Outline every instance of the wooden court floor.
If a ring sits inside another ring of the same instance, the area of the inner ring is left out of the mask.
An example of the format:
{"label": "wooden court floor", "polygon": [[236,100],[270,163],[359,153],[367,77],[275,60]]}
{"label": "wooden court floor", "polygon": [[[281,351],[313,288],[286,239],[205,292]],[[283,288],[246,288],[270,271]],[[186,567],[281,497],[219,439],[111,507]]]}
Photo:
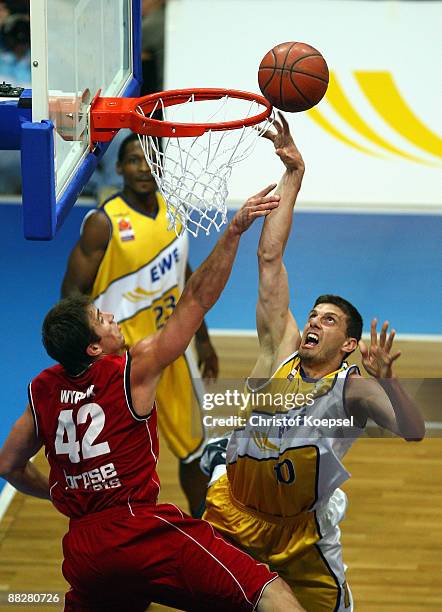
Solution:
{"label": "wooden court floor", "polygon": [[[348,513],[342,525],[344,559],[348,567],[348,578],[355,600],[355,610],[363,612],[413,612],[442,610],[442,438],[429,437],[420,443],[407,443],[398,439],[366,437],[358,441],[348,454],[344,463],[353,476],[345,486],[350,501]],[[67,519],[57,513],[49,503],[17,494],[0,524],[0,598],[9,592],[63,592],[67,587],[61,573],[61,539],[67,529]],[[398,363],[398,374],[415,379],[442,377],[442,348],[441,344],[397,342],[403,354]],[[246,376],[256,354],[256,339],[220,337],[215,339],[221,362],[221,375],[227,378]],[[177,485],[176,461],[164,444],[161,449],[159,467],[162,489],[161,499],[185,507],[185,501]],[[442,422],[440,407],[431,398],[424,398],[426,420]],[[0,610],[55,610],[63,607],[0,605]],[[45,459],[41,452],[35,462],[44,470]],[[170,609],[154,604],[148,611],[158,612]]]}

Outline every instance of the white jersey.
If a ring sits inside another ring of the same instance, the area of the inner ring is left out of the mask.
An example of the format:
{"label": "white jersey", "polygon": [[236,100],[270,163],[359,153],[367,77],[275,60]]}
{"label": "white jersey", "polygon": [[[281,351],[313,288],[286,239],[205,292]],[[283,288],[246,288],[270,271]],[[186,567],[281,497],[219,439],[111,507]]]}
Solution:
{"label": "white jersey", "polygon": [[310,380],[303,374],[298,354],[294,353],[280,365],[270,380],[251,393],[246,426],[234,431],[227,448],[227,469],[231,494],[238,503],[256,511],[281,517],[295,516],[306,511],[312,511],[327,502],[332,493],[351,476],[340,461],[364,429],[354,425],[345,410],[344,401],[345,384],[351,372],[358,372],[357,366],[348,366],[344,363],[340,369],[318,380]]}

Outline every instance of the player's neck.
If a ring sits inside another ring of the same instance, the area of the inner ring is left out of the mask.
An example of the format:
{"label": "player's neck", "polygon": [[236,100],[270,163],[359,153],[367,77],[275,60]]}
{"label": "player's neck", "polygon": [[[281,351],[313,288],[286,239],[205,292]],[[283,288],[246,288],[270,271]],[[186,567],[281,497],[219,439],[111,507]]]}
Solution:
{"label": "player's neck", "polygon": [[158,209],[158,204],[155,192],[152,192],[144,194],[135,193],[130,187],[126,186],[123,189],[122,194],[124,198],[129,204],[133,208],[145,214],[152,215],[156,213]]}
{"label": "player's neck", "polygon": [[316,380],[320,379],[337,370],[341,368],[341,362],[324,362],[316,363],[306,362],[305,360],[301,360],[301,364],[302,371],[305,376],[310,379]]}

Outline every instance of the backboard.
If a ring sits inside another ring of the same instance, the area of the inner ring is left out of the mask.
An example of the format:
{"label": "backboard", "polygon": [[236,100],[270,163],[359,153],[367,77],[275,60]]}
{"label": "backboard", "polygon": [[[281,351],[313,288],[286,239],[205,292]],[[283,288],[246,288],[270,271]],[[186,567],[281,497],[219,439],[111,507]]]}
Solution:
{"label": "backboard", "polygon": [[89,144],[89,110],[92,99],[100,91],[102,96],[129,97],[138,95],[141,82],[141,17],[140,0],[32,0],[31,8],[32,121],[21,123],[21,143],[24,225],[25,238],[45,240],[53,238],[110,143],[99,143],[91,152]]}

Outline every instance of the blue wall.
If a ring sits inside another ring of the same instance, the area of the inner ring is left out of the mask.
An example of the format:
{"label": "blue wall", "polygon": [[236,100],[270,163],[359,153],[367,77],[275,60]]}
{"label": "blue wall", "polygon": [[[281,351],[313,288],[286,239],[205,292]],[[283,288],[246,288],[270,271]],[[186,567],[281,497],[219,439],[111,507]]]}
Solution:
{"label": "blue wall", "polygon": [[[442,318],[440,314],[442,290],[440,246],[442,233],[442,215],[380,215],[297,212],[286,256],[292,293],[292,309],[302,325],[314,298],[321,293],[339,293],[359,307],[367,325],[371,317],[388,318],[400,334],[442,334]],[[0,444],[4,440],[12,424],[23,410],[27,401],[26,386],[30,379],[50,362],[40,342],[41,322],[46,312],[58,298],[67,257],[78,236],[81,220],[88,209],[76,206],[53,242],[26,242],[22,232],[21,205],[0,205],[1,232],[0,249],[0,266],[3,289],[2,317],[5,363],[0,399],[2,414],[0,421]],[[256,252],[260,225],[258,221],[243,238],[237,262],[224,294],[207,318],[209,327],[231,329],[254,329],[257,288]],[[195,268],[215,243],[216,235],[191,240],[191,265]]]}
{"label": "blue wall", "polygon": [[[368,331],[370,318],[389,319],[400,334],[442,334],[442,321],[440,314],[442,295],[442,258],[441,254],[442,216],[344,214],[330,213],[297,212],[285,256],[291,290],[291,307],[300,324],[303,323],[315,297],[323,293],[333,293],[341,295],[355,304],[360,310],[365,322],[364,329]],[[208,315],[209,327],[255,329],[255,305],[257,294],[257,272],[256,253],[260,224],[256,223],[243,238],[238,259],[227,287],[220,301]],[[191,263],[196,265],[215,243],[216,235],[191,241]]]}

